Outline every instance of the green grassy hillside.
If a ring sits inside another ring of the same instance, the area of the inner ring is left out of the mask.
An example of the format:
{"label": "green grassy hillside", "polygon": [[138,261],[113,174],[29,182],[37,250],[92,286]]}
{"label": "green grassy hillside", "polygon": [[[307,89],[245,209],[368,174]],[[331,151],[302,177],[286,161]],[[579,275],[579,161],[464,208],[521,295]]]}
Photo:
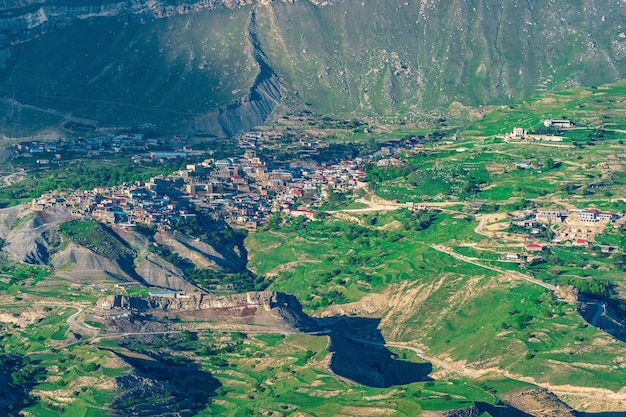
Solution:
{"label": "green grassy hillside", "polygon": [[[515,219],[534,220],[533,209],[553,209],[596,208],[623,215],[626,205],[620,200],[626,191],[623,163],[626,135],[622,81],[613,84],[542,94],[494,112],[460,132],[458,141],[431,144],[398,154],[403,163],[400,167],[368,166],[369,188],[378,196],[401,203],[422,201],[433,208],[427,223],[424,212],[409,212],[402,203],[396,210],[365,213],[341,210],[307,223],[298,218],[271,222],[272,227],[248,236],[250,268],[271,278],[270,288],[296,293],[307,310],[322,316],[361,316],[381,318],[379,327],[387,343],[402,342],[420,346],[461,372],[466,368],[484,375],[504,375],[545,385],[592,387],[619,391],[624,385],[624,324],[603,325],[605,315],[624,321],[624,272],[623,221],[599,226],[588,247],[576,247],[564,230],[587,227],[565,222],[519,226]],[[561,142],[505,142],[501,136],[515,127],[564,136]],[[572,284],[592,304],[584,308],[565,301],[540,283],[566,288]],[[543,119],[566,118],[576,122],[573,130],[543,131]],[[524,247],[532,241],[548,246],[533,259]],[[601,242],[615,246],[610,252],[600,250]],[[518,161],[530,161],[528,169],[515,166]],[[563,241],[550,242],[556,236]],[[507,253],[516,260],[506,260]]]}
{"label": "green grassy hillside", "polygon": [[59,228],[61,233],[75,243],[88,249],[95,253],[115,262],[119,262],[125,266],[132,264],[132,260],[135,255],[134,251],[125,245],[122,240],[118,237],[107,227],[100,223],[90,220],[77,220],[61,224]]}
{"label": "green grassy hillside", "polygon": [[537,381],[563,385],[576,381],[577,385],[620,390],[624,370],[611,365],[625,350],[623,344],[586,323],[572,306],[556,299],[551,292],[537,285],[456,259],[429,247],[429,243],[444,242],[448,245],[483,245],[488,243],[473,231],[476,223],[466,221],[465,216],[437,215],[430,227],[421,231],[404,227],[411,222],[411,215],[399,211],[389,214],[357,218],[364,227],[348,221],[329,220],[310,222],[305,227],[286,224],[281,230],[255,233],[247,241],[251,256],[250,266],[259,272],[274,275],[270,288],[297,294],[307,309],[331,314],[372,315],[382,318],[380,327],[387,342],[417,342],[438,356],[469,363],[472,368],[483,370],[505,370],[511,375],[530,377]]}

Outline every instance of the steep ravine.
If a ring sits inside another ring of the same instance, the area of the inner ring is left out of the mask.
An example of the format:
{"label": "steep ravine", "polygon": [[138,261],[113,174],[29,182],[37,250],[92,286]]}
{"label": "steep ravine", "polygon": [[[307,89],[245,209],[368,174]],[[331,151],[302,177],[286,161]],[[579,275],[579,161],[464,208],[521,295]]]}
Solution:
{"label": "steep ravine", "polygon": [[198,133],[211,134],[217,136],[233,136],[250,130],[256,126],[263,124],[283,98],[282,87],[278,77],[270,66],[258,40],[256,20],[256,6],[251,13],[247,31],[252,49],[252,55],[260,70],[249,92],[246,96],[218,109],[217,111],[197,120],[194,129]]}

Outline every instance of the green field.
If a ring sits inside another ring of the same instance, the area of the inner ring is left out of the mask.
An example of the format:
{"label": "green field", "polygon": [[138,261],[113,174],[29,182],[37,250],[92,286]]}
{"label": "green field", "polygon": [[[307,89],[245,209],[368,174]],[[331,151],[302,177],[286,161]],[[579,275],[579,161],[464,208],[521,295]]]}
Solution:
{"label": "green field", "polygon": [[[407,307],[402,308],[394,306],[378,311],[387,320],[382,329],[385,336],[397,341],[417,341],[438,354],[459,360],[467,360],[478,367],[493,366],[521,375],[531,375],[539,381],[563,384],[573,380],[584,386],[619,388],[622,371],[603,364],[624,348],[606,335],[587,325],[572,307],[556,299],[543,288],[521,281],[506,279],[491,271],[460,261],[427,247],[429,243],[458,244],[479,243],[485,239],[473,233],[474,224],[463,217],[438,213],[429,227],[423,230],[405,230],[414,215],[401,210],[385,214],[379,213],[355,217],[355,222],[331,219],[310,222],[296,226],[288,222],[280,230],[256,233],[248,237],[247,242],[251,255],[250,265],[259,273],[273,275],[271,288],[295,294],[301,299],[306,309],[316,310],[358,301],[376,293],[382,293]],[[459,253],[478,258],[484,264],[523,272],[515,263],[504,263],[499,260],[501,252],[477,250],[467,246],[455,246]],[[589,261],[575,254],[576,249],[568,249],[578,262],[569,266],[566,250],[554,254],[564,261],[564,268],[577,268]],[[607,279],[612,275],[611,259],[603,259],[608,268],[594,268],[597,279]],[[544,264],[539,263],[530,272],[550,282],[555,279],[542,274]],[[593,348],[601,340],[608,345],[601,355]],[[550,370],[541,375],[536,374],[537,368],[546,367]],[[565,272],[558,280],[568,282]]]}
{"label": "green field", "polygon": [[[368,227],[355,223],[330,219],[308,223],[303,228],[296,218],[278,231],[252,234],[245,243],[252,255],[249,264],[256,273],[274,275],[272,288],[297,295],[307,308],[318,309],[333,304],[357,301],[367,293],[378,292],[389,285],[407,281],[430,280],[429,275],[446,273],[454,270],[441,259],[445,257],[428,247],[428,243],[437,242],[446,237],[453,239],[479,239],[473,232],[473,224],[465,219],[442,214],[435,215],[430,226],[422,231],[417,221],[420,214],[411,214],[405,210],[386,214],[361,216],[359,220]],[[479,269],[468,265],[467,273],[476,273]],[[424,219],[430,215],[423,214]]]}

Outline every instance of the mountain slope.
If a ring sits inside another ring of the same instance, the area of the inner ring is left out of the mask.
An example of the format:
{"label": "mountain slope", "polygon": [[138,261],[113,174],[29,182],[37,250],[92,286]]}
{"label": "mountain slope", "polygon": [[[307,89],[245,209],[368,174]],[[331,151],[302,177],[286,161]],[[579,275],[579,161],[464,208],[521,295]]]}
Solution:
{"label": "mountain slope", "polygon": [[398,1],[341,2],[322,8],[302,1],[291,4],[275,2],[269,7],[257,9],[265,15],[268,38],[264,47],[285,76],[302,97],[327,111],[377,113],[438,108],[455,100],[474,105],[504,101],[557,85],[587,84],[625,76],[617,63],[623,62],[626,42],[619,37],[621,16],[625,12],[618,2],[587,1],[575,8],[563,1],[541,2],[506,2],[445,0],[441,1],[402,2]]}
{"label": "mountain slope", "polygon": [[625,77],[626,37],[621,26],[626,14],[621,1],[588,0],[574,5],[563,0],[494,3],[488,0],[455,0],[408,2],[397,0],[357,2],[207,0],[187,3],[134,1],[76,5],[59,0],[32,2],[4,1],[0,21],[0,89],[4,98],[2,128],[19,131],[26,126],[35,129],[61,125],[64,120],[81,119],[105,126],[156,126],[164,129],[223,136],[236,134],[264,121],[281,100],[309,105],[312,110],[349,117],[385,115],[411,118],[445,110],[455,101],[466,105],[501,104],[555,87],[596,84]]}

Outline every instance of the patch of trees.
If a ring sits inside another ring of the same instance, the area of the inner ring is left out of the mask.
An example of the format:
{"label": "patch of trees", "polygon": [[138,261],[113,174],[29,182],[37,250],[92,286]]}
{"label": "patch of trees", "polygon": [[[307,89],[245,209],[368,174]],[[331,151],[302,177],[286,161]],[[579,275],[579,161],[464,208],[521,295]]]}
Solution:
{"label": "patch of trees", "polygon": [[560,167],[561,163],[556,161],[552,158],[548,157],[544,162],[542,167],[544,171],[545,170],[551,170]]}
{"label": "patch of trees", "polygon": [[29,175],[26,180],[0,190],[0,206],[7,206],[19,203],[19,200],[32,199],[52,191],[61,190],[83,190],[92,189],[98,186],[106,186],[110,187],[123,184],[124,182],[145,181],[159,174],[169,174],[180,168],[185,161],[174,161],[170,160],[163,163],[153,163],[147,166],[135,165],[131,162],[121,161],[106,165],[100,164],[96,165],[87,162],[83,163],[73,163],[70,167],[64,166],[54,167],[46,171],[39,171],[35,174]]}
{"label": "patch of trees", "polygon": [[423,210],[418,210],[411,215],[408,220],[403,222],[403,226],[406,231],[419,231],[424,230],[431,226],[436,217],[436,213],[434,212]]}
{"label": "patch of trees", "polygon": [[30,406],[36,403],[36,398],[29,394],[33,387],[45,377],[46,369],[26,356],[16,355],[0,355],[0,414],[4,416],[10,417],[22,415],[21,410]]}
{"label": "patch of trees", "polygon": [[413,172],[419,169],[420,165],[411,163],[406,163],[401,166],[389,166],[379,167],[374,164],[368,164],[365,168],[367,178],[370,182],[379,183],[402,177],[406,177]]}
{"label": "patch of trees", "polygon": [[581,294],[594,298],[603,298],[615,295],[614,284],[611,282],[606,280],[598,279],[570,278],[566,278],[563,282],[568,285],[572,285],[579,290]]}
{"label": "patch of trees", "polygon": [[157,228],[156,225],[146,225],[141,223],[137,223],[134,228],[134,231],[146,237],[150,240],[152,241],[156,232],[157,232]]}
{"label": "patch of trees", "polygon": [[148,247],[149,252],[159,255],[163,259],[182,271],[186,274],[188,270],[189,271],[195,268],[194,264],[188,259],[181,256],[177,253],[171,251],[167,246],[161,245],[155,245],[153,244]]}
{"label": "patch of trees", "polygon": [[280,230],[284,223],[286,219],[284,215],[280,212],[275,212],[269,219],[265,225],[263,230],[267,230],[276,231]]}
{"label": "patch of trees", "polygon": [[230,227],[224,220],[220,219],[216,220],[205,214],[201,213],[197,213],[195,217],[175,219],[172,223],[172,229],[192,237],[197,238],[206,243],[219,246],[230,246],[242,242],[247,235],[247,231],[243,230],[236,230]]}
{"label": "patch of trees", "polygon": [[561,136],[563,133],[563,131],[557,128],[553,127],[547,127],[544,125],[545,126],[541,126],[535,127],[529,130],[530,135],[531,134],[540,135],[544,135]]}
{"label": "patch of trees", "polygon": [[606,280],[594,279],[572,278],[574,279],[566,279],[564,283],[572,285],[579,290],[580,293],[588,297],[602,300],[615,310],[621,319],[626,319],[626,300],[620,299],[616,291],[614,283]]}
{"label": "patch of trees", "polygon": [[531,208],[536,208],[536,204],[534,201],[526,199],[522,199],[522,200],[516,202],[510,203],[505,204],[500,207],[502,207],[507,211],[516,211],[523,210]]}
{"label": "patch of trees", "polygon": [[622,253],[618,254],[616,254],[614,259],[614,263],[617,268],[623,272],[626,272],[626,254]]}
{"label": "patch of trees", "polygon": [[[363,150],[363,145],[354,143],[332,143],[327,147],[319,149],[319,154],[311,156],[313,160],[319,163],[327,162],[328,163],[332,163],[337,162],[343,159],[347,159],[354,158],[360,155]],[[289,158],[293,158],[293,154],[289,154]]]}
{"label": "patch of trees", "polygon": [[[553,233],[549,228],[542,225],[536,228],[531,228],[522,226],[512,223],[505,231],[509,233],[518,234],[531,235],[536,238],[546,239],[547,241],[551,240]],[[536,231],[533,235],[532,233],[534,229]]]}
{"label": "patch of trees", "polygon": [[344,207],[348,201],[348,197],[346,193],[339,191],[329,190],[326,194],[326,201],[322,208],[323,210],[327,210],[331,211],[334,210],[338,210]]}
{"label": "patch of trees", "polygon": [[485,204],[476,212],[481,213],[494,213],[498,212],[501,206],[499,204],[493,203],[495,204]]}

